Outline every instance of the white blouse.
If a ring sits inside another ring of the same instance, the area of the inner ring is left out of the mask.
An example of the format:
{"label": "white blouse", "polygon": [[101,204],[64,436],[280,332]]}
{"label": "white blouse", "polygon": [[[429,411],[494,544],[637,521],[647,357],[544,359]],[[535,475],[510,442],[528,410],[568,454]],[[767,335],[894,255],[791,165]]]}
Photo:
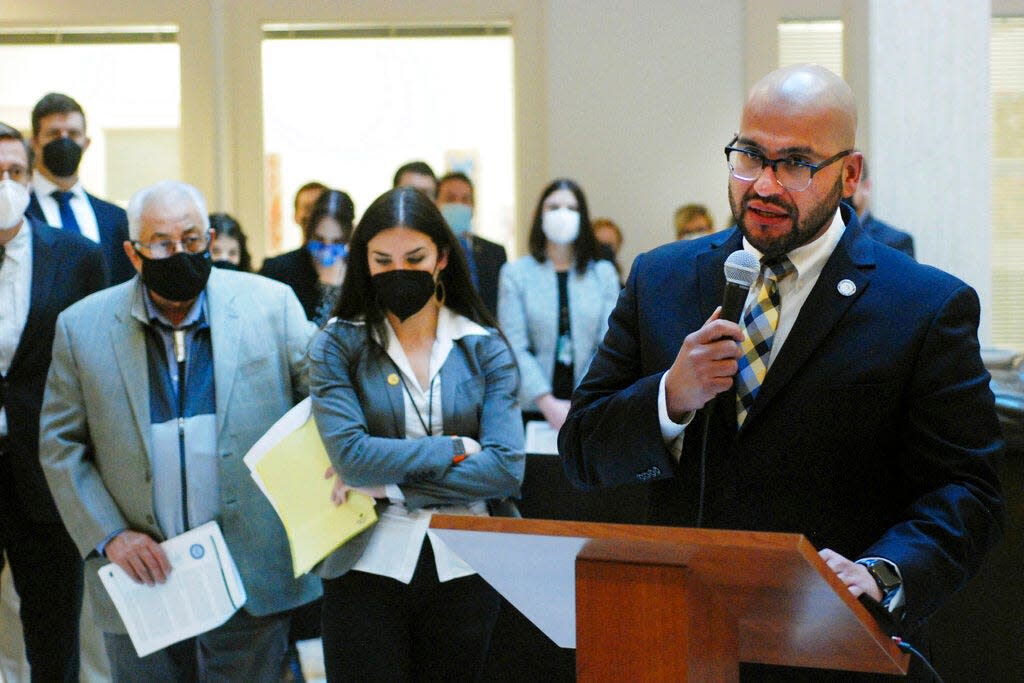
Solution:
{"label": "white blouse", "polygon": [[[476,501],[470,504],[411,510],[405,507],[400,487],[394,484],[386,487],[391,504],[381,514],[366,549],[352,569],[396,579],[407,584],[411,582],[425,537],[429,538],[434,554],[437,574],[440,582],[475,574],[474,570],[446,546],[429,528],[431,516],[435,513],[488,516],[486,501]],[[454,345],[454,340],[469,335],[488,335],[487,329],[442,306],[439,314],[437,330],[428,365],[429,386],[425,388],[421,386],[393,329],[387,320],[386,353],[395,365],[397,378],[404,383],[405,438],[418,438],[429,435],[423,425],[429,424],[430,434],[443,435],[442,395],[440,370]]]}

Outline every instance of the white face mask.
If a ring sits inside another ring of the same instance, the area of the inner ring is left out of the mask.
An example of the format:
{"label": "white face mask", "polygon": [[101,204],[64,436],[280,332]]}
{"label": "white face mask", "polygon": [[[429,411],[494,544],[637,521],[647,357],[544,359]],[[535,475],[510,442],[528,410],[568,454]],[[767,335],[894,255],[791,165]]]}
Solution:
{"label": "white face mask", "polygon": [[565,207],[557,209],[545,211],[542,216],[542,229],[547,238],[553,243],[562,245],[574,242],[579,234],[580,216],[578,211]]}
{"label": "white face mask", "polygon": [[23,219],[24,213],[30,202],[29,190],[23,185],[9,178],[0,181],[0,229],[9,229],[18,226]]}

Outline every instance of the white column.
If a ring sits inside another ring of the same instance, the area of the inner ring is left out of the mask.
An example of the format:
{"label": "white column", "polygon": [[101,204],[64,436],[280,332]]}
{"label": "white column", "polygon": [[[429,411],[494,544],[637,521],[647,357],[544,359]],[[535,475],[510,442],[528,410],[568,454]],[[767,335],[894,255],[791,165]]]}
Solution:
{"label": "white column", "polygon": [[847,0],[844,4],[846,53],[850,79],[858,97],[861,120],[858,143],[868,156],[871,168],[873,212],[876,216],[914,235],[918,260],[953,273],[977,289],[982,302],[981,341],[988,340],[990,303],[991,128],[989,68],[990,1],[950,2],[946,0]]}

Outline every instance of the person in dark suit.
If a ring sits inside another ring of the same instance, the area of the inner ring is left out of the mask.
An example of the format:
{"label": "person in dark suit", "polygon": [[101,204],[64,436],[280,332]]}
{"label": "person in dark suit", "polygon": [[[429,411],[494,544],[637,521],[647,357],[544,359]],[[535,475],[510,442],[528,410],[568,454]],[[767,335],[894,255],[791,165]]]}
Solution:
{"label": "person in dark suit", "polygon": [[[730,171],[729,194],[736,227],[696,240],[675,242],[638,257],[609,322],[609,330],[574,398],[558,443],[568,475],[580,488],[605,487],[632,481],[651,481],[650,521],[659,524],[803,533],[853,595],[882,603],[905,638],[922,640],[926,619],[973,575],[1002,532],[1004,506],[993,463],[1004,448],[977,336],[980,303],[974,289],[947,273],[919,264],[865,236],[852,209],[840,201],[858,184],[862,157],[855,150],[856,106],[850,87],[824,67],[805,65],[773,71],[754,86],[744,107],[738,134],[726,149]],[[740,248],[763,261],[739,325],[720,318],[725,258]],[[745,680],[770,675],[766,668],[742,668]],[[783,679],[798,679],[811,673],[785,672]]]}
{"label": "person in dark suit", "polygon": [[507,253],[503,246],[479,236],[473,233],[472,221],[475,203],[473,183],[466,174],[459,172],[450,172],[442,177],[437,184],[437,205],[448,224],[456,235],[466,257],[473,283],[492,316],[497,316],[498,285],[500,269],[507,262]]}
{"label": "person in dark suit", "polygon": [[876,218],[870,211],[871,185],[867,162],[864,160],[860,181],[849,200],[856,210],[859,222],[864,232],[873,238],[906,254],[912,258],[915,257],[913,237],[908,233],[898,229]]}
{"label": "person in dark suit", "polygon": [[304,243],[300,248],[266,260],[259,272],[263,276],[283,282],[291,287],[302,305],[308,319],[320,326],[328,319],[340,292],[346,269],[347,245],[352,234],[355,208],[350,196],[341,190],[324,190],[313,205],[304,225]]}
{"label": "person in dark suit", "polygon": [[31,199],[27,215],[49,225],[82,234],[101,246],[109,270],[111,284],[117,284],[133,277],[135,272],[121,245],[128,239],[128,224],[126,212],[120,207],[88,193],[83,188],[78,175],[79,162],[91,143],[86,134],[86,122],[82,107],[72,97],[59,93],[49,93],[37,102],[32,113],[32,146],[36,157]]}
{"label": "person in dark suit", "polygon": [[0,569],[6,553],[16,590],[21,598],[21,618],[26,650],[33,681],[77,681],[79,669],[78,625],[83,593],[82,564],[75,546],[61,521],[48,488],[38,457],[40,411],[51,354],[56,318],[62,310],[83,297],[107,286],[106,268],[99,247],[80,235],[59,231],[23,215],[29,201],[30,149],[17,130],[0,122],[0,299],[3,312],[0,321]]}

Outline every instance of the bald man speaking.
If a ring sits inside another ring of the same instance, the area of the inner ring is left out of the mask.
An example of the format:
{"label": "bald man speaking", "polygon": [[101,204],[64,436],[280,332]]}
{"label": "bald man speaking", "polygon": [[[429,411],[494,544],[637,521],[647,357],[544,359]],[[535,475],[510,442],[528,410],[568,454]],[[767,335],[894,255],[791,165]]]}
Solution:
{"label": "bald man speaking", "polygon": [[[993,463],[1003,446],[978,342],[979,302],[974,289],[947,273],[922,265],[863,234],[852,208],[840,201],[857,187],[863,160],[855,150],[856,106],[850,87],[826,68],[806,65],[773,71],[753,87],[743,109],[739,130],[725,148],[734,227],[698,240],[672,243],[637,257],[610,321],[608,332],[574,398],[558,442],[569,477],[581,488],[607,487],[634,481],[651,481],[650,523],[803,533],[855,596],[865,595],[891,612],[902,635],[923,640],[925,620],[973,574],[1002,531],[1003,503]],[[738,323],[719,318],[726,258],[738,250],[750,253],[753,283]],[[773,677],[768,667],[743,667],[743,681]],[[807,670],[784,673],[784,681],[824,675]]]}

